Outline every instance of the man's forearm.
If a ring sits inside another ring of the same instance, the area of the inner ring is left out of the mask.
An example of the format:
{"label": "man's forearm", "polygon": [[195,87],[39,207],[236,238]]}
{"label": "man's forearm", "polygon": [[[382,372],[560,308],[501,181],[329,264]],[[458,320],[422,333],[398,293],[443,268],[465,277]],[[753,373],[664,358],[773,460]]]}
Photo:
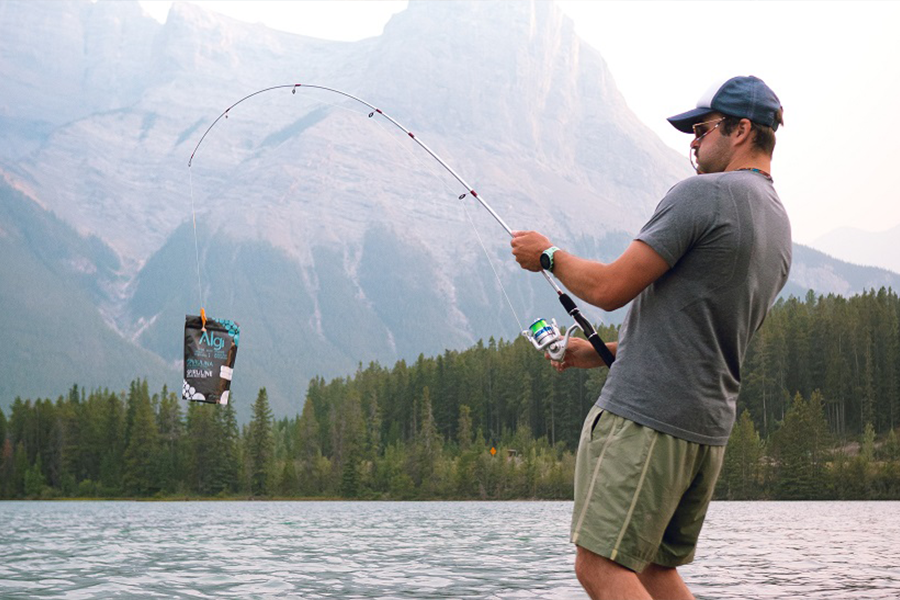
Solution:
{"label": "man's forearm", "polygon": [[561,249],[555,253],[554,259],[555,263],[553,273],[566,288],[572,294],[580,299],[604,310],[609,311],[619,308],[621,304],[617,305],[609,283],[609,265],[580,258]]}

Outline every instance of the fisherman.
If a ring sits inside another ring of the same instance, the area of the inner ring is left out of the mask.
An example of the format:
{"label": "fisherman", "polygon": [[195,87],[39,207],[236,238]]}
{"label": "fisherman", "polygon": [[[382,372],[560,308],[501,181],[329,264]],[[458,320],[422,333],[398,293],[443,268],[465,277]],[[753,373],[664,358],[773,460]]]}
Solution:
{"label": "fisherman", "polygon": [[[580,258],[553,245],[548,238],[534,231],[513,232],[512,252],[523,269],[551,271],[576,297],[610,312],[632,301],[616,342],[607,345],[616,357],[599,398],[584,421],[577,457],[571,540],[577,547],[575,570],[579,581],[592,598],[694,598],[676,568],[693,560],[696,544],[723,461],[725,447],[735,420],[741,365],[748,345],[786,282],[791,264],[791,234],[789,220],[772,183],[771,162],[777,127],[783,123],[781,101],[761,79],[741,76],[713,85],[692,110],[667,119],[677,130],[694,135],[688,154],[697,174],[672,187],[633,241],[616,261],[606,264]],[[562,361],[551,363],[559,371],[602,366],[601,359],[587,341],[573,337]]]}

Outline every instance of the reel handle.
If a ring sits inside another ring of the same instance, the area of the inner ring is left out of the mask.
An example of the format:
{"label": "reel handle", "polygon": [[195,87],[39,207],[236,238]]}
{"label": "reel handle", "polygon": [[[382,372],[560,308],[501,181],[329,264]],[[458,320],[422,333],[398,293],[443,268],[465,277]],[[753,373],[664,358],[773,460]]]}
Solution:
{"label": "reel handle", "polygon": [[568,328],[564,337],[558,344],[556,344],[557,347],[554,353],[553,348],[548,349],[548,353],[553,361],[560,361],[564,359],[568,344],[572,334],[577,330],[581,330],[581,327],[576,323]]}

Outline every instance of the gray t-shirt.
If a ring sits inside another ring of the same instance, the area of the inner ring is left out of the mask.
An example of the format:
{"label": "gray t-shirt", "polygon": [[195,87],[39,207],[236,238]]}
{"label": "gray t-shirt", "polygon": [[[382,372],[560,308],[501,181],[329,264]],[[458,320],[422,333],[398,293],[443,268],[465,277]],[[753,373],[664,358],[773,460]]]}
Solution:
{"label": "gray t-shirt", "polygon": [[748,345],[787,280],[791,262],[792,246],[789,220],[770,179],[750,170],[695,176],[672,187],[636,238],[650,246],[669,264],[670,270],[636,296],[620,330],[616,359],[596,405],[648,427],[692,442],[725,446],[734,423],[742,362]]}

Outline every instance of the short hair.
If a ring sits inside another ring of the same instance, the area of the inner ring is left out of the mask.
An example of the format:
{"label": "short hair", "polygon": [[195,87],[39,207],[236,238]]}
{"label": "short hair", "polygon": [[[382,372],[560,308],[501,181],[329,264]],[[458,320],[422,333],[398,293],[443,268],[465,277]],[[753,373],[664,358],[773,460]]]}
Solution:
{"label": "short hair", "polygon": [[[776,142],[775,132],[773,128],[751,121],[751,129],[755,134],[752,144],[753,149],[771,157],[773,153]],[[723,115],[724,118],[721,126],[723,136],[730,136],[743,118],[726,115]],[[783,113],[781,108],[776,112],[776,123],[779,125],[783,124]]]}

